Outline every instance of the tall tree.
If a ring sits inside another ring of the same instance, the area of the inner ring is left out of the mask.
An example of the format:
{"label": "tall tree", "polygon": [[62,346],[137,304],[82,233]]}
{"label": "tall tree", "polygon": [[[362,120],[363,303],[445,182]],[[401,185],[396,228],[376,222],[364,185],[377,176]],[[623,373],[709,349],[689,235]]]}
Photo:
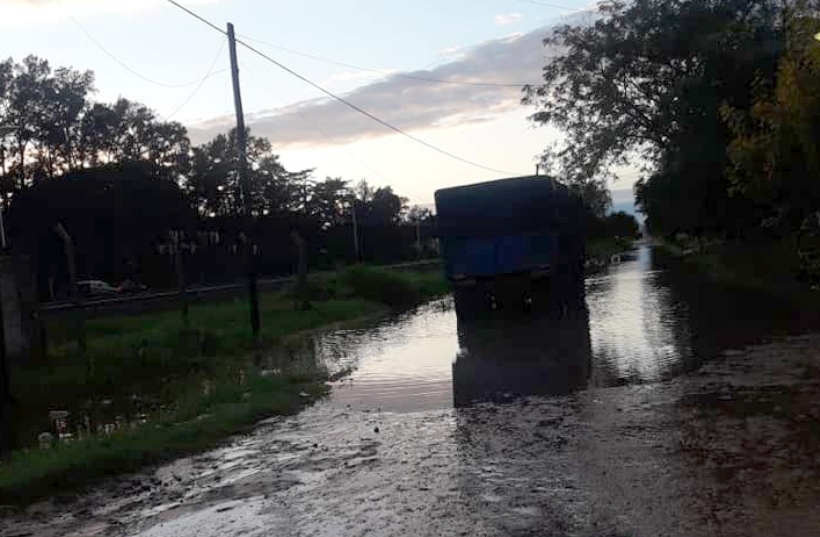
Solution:
{"label": "tall tree", "polygon": [[779,65],[775,83],[761,78],[756,85],[756,99],[750,109],[740,109],[724,106],[723,115],[735,136],[729,147],[730,164],[729,171],[733,192],[751,198],[758,207],[770,207],[771,211],[760,213],[767,227],[779,228],[784,233],[809,231],[820,233],[820,128],[820,44],[813,38],[820,28],[820,13],[807,2],[799,2],[788,11],[788,23],[787,50]]}
{"label": "tall tree", "polygon": [[[5,109],[5,123],[9,128],[11,143],[10,159],[7,164],[18,182],[20,188],[26,187],[37,171],[41,171],[42,159],[37,157],[36,151],[46,137],[47,115],[46,106],[48,79],[52,71],[48,62],[31,55],[23,60],[22,64],[15,64],[7,93],[7,105]],[[35,151],[35,159],[30,158]]]}
{"label": "tall tree", "polygon": [[[698,221],[685,223],[695,228],[720,230],[731,222],[734,215],[724,174],[726,162],[725,149],[729,135],[718,110],[725,102],[743,108],[751,101],[750,83],[757,77],[774,71],[782,45],[783,31],[779,16],[783,3],[779,0],[636,0],[630,3],[612,0],[599,4],[600,18],[591,25],[563,25],[545,39],[545,45],[559,52],[544,66],[544,85],[526,88],[525,101],[540,109],[531,117],[536,123],[556,125],[568,135],[566,143],[546,154],[558,163],[563,181],[578,184],[608,177],[613,166],[638,161],[652,173],[647,181],[660,179],[688,185],[689,196],[664,199],[665,204],[688,205],[694,211],[706,201],[707,207]],[[661,196],[644,209],[654,212]]]}
{"label": "tall tree", "polygon": [[327,178],[323,181],[313,185],[307,211],[318,219],[321,227],[325,229],[341,223],[347,219],[351,197],[351,193],[348,182],[340,178]]}
{"label": "tall tree", "polygon": [[406,209],[407,199],[397,196],[389,186],[375,189],[364,180],[357,184],[354,190],[356,215],[362,224],[387,226],[398,223]]}
{"label": "tall tree", "polygon": [[[243,207],[241,187],[237,171],[239,165],[234,129],[226,135],[219,135],[209,142],[194,149],[186,184],[186,188],[200,213],[207,215],[222,216],[240,213]],[[279,214],[300,210],[305,204],[305,185],[312,170],[293,172],[286,170],[274,153],[268,140],[248,135],[247,156],[251,164],[250,169],[252,191],[245,194],[250,196],[252,211],[258,215]]]}
{"label": "tall tree", "polygon": [[47,128],[45,133],[52,170],[51,175],[81,169],[85,163],[83,162],[81,146],[82,142],[82,118],[89,106],[89,97],[94,91],[94,75],[91,71],[80,72],[65,68],[58,68],[47,86],[46,100],[46,114]]}

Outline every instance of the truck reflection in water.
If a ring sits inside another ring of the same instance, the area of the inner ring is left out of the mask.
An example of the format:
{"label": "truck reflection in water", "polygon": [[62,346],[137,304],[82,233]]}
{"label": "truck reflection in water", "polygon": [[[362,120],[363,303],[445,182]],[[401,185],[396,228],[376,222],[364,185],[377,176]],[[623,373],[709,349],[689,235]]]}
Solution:
{"label": "truck reflection in water", "polygon": [[453,364],[453,390],[455,407],[462,407],[481,402],[505,402],[531,395],[564,395],[587,386],[591,370],[591,352],[588,311],[585,306],[579,305],[571,309],[560,309],[535,315],[510,316],[493,318],[460,316],[458,320],[458,337],[460,350]]}

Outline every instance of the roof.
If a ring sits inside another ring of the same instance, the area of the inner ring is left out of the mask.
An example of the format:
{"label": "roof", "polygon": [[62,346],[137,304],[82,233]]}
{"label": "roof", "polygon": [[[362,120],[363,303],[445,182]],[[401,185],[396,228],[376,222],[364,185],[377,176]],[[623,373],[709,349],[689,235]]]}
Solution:
{"label": "roof", "polygon": [[555,188],[567,188],[562,185],[554,178],[550,176],[540,175],[534,175],[530,176],[522,176],[509,178],[505,178],[482,182],[443,188],[434,192],[437,200],[440,194],[447,194],[451,192],[456,192],[465,190],[484,189],[492,189],[496,187],[502,187],[506,185],[510,185],[516,183],[531,183],[537,181],[551,184]]}

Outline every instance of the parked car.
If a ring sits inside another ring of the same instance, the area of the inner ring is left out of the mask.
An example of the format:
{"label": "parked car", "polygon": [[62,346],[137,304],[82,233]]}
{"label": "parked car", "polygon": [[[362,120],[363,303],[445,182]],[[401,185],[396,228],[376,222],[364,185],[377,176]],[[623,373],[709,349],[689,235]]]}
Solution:
{"label": "parked car", "polygon": [[102,296],[120,294],[118,288],[112,286],[106,282],[101,280],[85,280],[77,282],[79,294],[87,296]]}
{"label": "parked car", "polygon": [[125,293],[138,293],[146,291],[148,289],[146,285],[135,282],[129,279],[122,281],[117,288],[120,292]]}

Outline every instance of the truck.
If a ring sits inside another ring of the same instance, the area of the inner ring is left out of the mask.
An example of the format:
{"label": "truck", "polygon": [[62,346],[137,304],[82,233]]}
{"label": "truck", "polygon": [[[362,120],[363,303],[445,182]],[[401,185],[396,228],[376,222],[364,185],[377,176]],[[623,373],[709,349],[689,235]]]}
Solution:
{"label": "truck", "polygon": [[439,238],[446,277],[453,288],[459,313],[481,310],[527,311],[534,307],[560,305],[583,296],[584,228],[584,213],[581,201],[555,179],[543,176],[526,176],[499,180],[438,190],[435,194]]}

